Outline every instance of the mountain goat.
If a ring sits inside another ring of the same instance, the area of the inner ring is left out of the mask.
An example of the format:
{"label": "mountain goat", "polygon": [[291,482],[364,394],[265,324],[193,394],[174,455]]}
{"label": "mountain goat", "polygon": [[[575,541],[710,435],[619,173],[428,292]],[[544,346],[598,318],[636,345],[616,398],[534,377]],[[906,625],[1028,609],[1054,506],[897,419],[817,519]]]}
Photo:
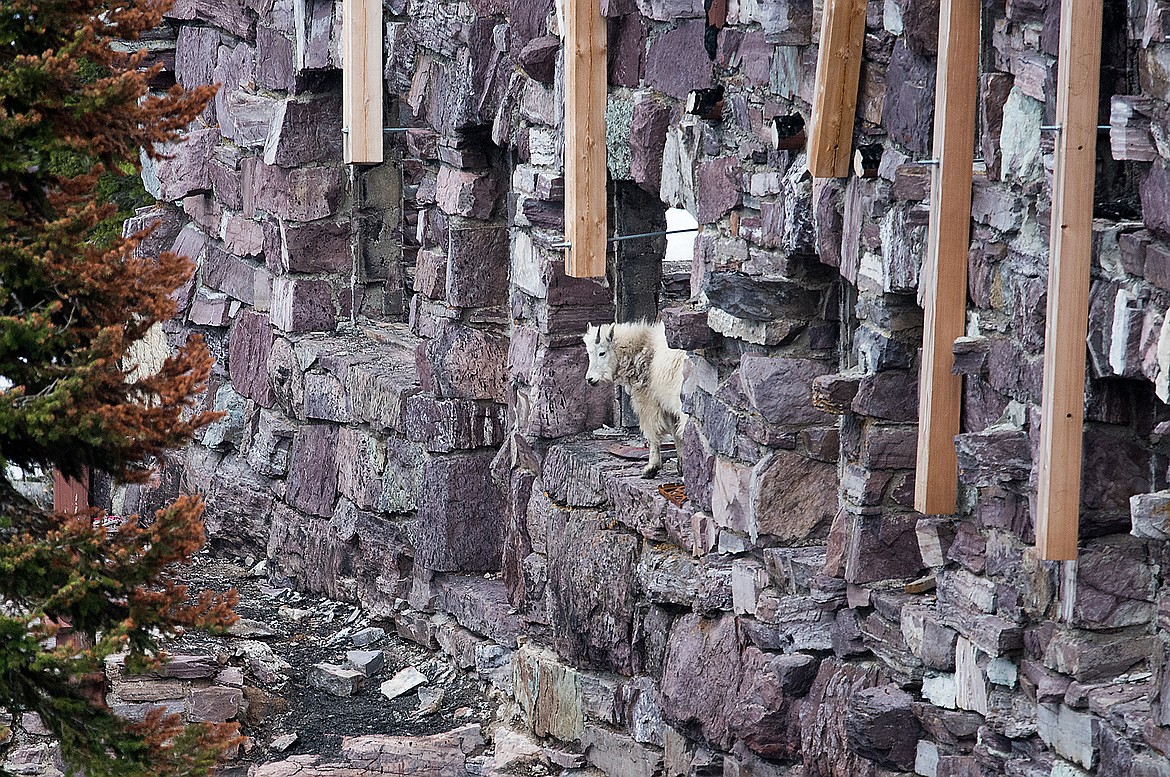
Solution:
{"label": "mountain goat", "polygon": [[641,473],[644,478],[653,478],[658,472],[662,463],[660,446],[663,435],[670,433],[674,436],[681,474],[682,433],[686,420],[681,407],[682,368],[685,352],[667,346],[663,323],[636,322],[589,326],[583,337],[589,355],[589,363],[586,379],[590,386],[607,379],[628,390],[643,435],[646,439],[650,450],[649,461]]}

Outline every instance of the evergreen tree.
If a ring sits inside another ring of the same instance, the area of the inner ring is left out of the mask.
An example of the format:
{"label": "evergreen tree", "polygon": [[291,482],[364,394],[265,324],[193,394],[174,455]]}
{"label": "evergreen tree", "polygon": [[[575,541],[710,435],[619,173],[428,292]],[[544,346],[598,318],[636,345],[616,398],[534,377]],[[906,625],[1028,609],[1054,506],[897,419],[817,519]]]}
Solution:
{"label": "evergreen tree", "polygon": [[[0,706],[15,715],[35,710],[60,741],[66,762],[90,776],[206,775],[236,737],[235,726],[189,725],[157,714],[136,725],[117,718],[87,690],[84,679],[101,670],[104,657],[129,648],[132,666],[157,658],[159,639],[187,628],[221,628],[230,621],[234,596],[190,595],[173,575],[204,543],[200,500],[186,497],[140,521],[132,518],[108,537],[97,514],[59,515],[38,507],[19,494],[8,476],[11,467],[53,469],[75,478],[86,468],[107,472],[124,482],[143,482],[167,450],[182,447],[212,416],[194,410],[212,366],[203,341],[192,337],[153,375],[136,375],[126,358],[128,346],[175,312],[171,295],[194,271],[187,259],[168,254],[156,258],[136,255],[145,232],[124,238],[109,227],[120,219],[108,193],[137,174],[139,149],[158,156],[161,144],[176,141],[213,95],[214,88],[150,93],[143,53],[128,53],[124,43],[159,25],[168,2],[151,0],[0,0]],[[61,622],[82,636],[81,646],[53,639]]]}

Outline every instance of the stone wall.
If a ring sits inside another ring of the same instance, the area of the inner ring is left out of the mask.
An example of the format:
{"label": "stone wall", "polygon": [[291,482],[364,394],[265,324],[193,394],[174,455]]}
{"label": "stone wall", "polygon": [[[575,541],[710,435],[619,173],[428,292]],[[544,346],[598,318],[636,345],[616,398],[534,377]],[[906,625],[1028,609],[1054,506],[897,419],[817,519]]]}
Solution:
{"label": "stone wall", "polygon": [[[1076,775],[1170,775],[1170,531],[1167,483],[1170,374],[1170,6],[1163,0],[1107,3],[1095,235],[1080,561],[1063,565],[1039,560],[1032,547],[1052,157],[1058,12],[1056,0],[985,2],[979,136],[983,165],[975,177],[967,330],[954,349],[964,380],[960,513],[925,517],[912,510],[921,314],[916,298],[926,230],[931,140],[938,6],[929,0],[870,1],[855,140],[883,148],[877,177],[812,181],[803,149],[777,150],[770,141],[772,120],[809,112],[821,8],[803,0],[602,0],[609,27],[608,151],[618,225],[660,224],[662,207],[683,206],[699,219],[688,302],[661,310],[672,344],[689,351],[683,401],[692,418],[682,442],[687,501],[677,506],[591,432],[614,417],[614,396],[584,383],[583,329],[642,306],[662,275],[644,247],[615,253],[608,282],[568,279],[562,272],[563,189],[560,44],[553,0],[386,1],[385,80],[389,96],[386,164],[349,173],[340,163],[338,5],[330,0],[180,0],[168,21],[178,82],[223,84],[214,104],[170,159],[145,165],[144,179],[161,204],[135,223],[162,222],[147,250],[181,250],[201,266],[168,333],[172,343],[202,331],[219,361],[205,404],[226,413],[151,486],[116,493],[119,510],[146,510],[177,489],[206,492],[212,543],[226,552],[268,558],[275,577],[361,604],[414,640],[445,650],[516,698],[518,714],[535,733],[579,748],[608,775]],[[688,92],[722,86],[723,111],[707,119],[682,113]]]}

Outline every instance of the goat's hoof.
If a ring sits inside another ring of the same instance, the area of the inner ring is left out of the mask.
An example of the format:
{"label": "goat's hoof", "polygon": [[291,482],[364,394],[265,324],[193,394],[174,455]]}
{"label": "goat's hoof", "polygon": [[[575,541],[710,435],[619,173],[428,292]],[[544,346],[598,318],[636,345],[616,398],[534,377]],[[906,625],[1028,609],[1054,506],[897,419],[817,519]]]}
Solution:
{"label": "goat's hoof", "polygon": [[658,473],[659,467],[655,465],[647,465],[642,471],[642,478],[649,479],[654,478]]}

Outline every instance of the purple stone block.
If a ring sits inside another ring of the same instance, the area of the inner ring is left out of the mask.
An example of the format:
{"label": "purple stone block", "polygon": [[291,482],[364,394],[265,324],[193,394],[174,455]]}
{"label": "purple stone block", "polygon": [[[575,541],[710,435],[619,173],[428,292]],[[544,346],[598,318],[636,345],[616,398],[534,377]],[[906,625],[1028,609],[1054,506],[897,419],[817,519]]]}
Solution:
{"label": "purple stone block", "polygon": [[[762,32],[748,30],[740,42],[738,48],[739,59],[743,64],[745,81],[748,85],[756,87],[769,87],[772,58],[775,48]],[[787,5],[790,12],[793,8],[793,3],[776,3],[776,7]],[[803,35],[806,39],[808,34],[806,29]],[[799,45],[807,45],[807,41]]]}
{"label": "purple stone block", "polygon": [[223,241],[227,251],[237,256],[259,256],[263,251],[264,236],[262,224],[237,214],[229,213],[223,221],[221,232]]}
{"label": "purple stone block", "polygon": [[451,325],[443,329],[435,339],[421,343],[416,352],[416,364],[424,390],[433,390],[440,398],[482,399],[503,402],[508,349],[507,338],[486,331],[458,325]]}
{"label": "purple stone block", "polygon": [[[571,518],[563,530],[556,532],[549,551],[549,588],[551,595],[550,619],[552,623],[554,642],[559,653],[573,664],[600,667],[630,676],[636,670],[633,640],[633,623],[638,591],[636,571],[640,539],[625,533],[599,528],[597,521],[582,516]],[[605,586],[597,586],[595,580],[606,579]]]}
{"label": "purple stone block", "polygon": [[506,411],[505,405],[490,402],[465,399],[440,399],[429,393],[419,393],[408,397],[405,406],[405,424],[407,440],[422,443],[427,451],[437,453],[497,446],[503,441]]}
{"label": "purple stone block", "polygon": [[532,385],[530,414],[527,431],[542,438],[553,438],[595,429],[609,421],[612,404],[612,392],[607,386],[590,386],[584,379],[589,361],[582,345],[567,348],[542,348],[537,351],[535,364],[528,382]]}
{"label": "purple stone block", "polygon": [[[210,545],[219,550],[226,550],[243,555],[252,554],[262,556],[268,543],[268,519],[272,512],[274,499],[269,489],[270,481],[258,475],[242,461],[233,457],[221,463],[216,459],[189,460],[185,478],[207,483],[205,519]],[[210,471],[199,471],[210,465]]]}
{"label": "purple stone block", "polygon": [[846,580],[856,584],[872,583],[881,580],[911,578],[917,575],[923,568],[916,531],[918,514],[854,515],[847,516]]}
{"label": "purple stone block", "polygon": [[608,42],[608,77],[610,85],[633,87],[639,86],[643,77],[647,31],[644,17],[635,13],[609,18],[607,22]]}
{"label": "purple stone block", "polygon": [[230,332],[229,358],[228,367],[230,380],[236,392],[264,407],[272,407],[273,398],[267,372],[268,362],[271,353],[274,336],[267,316],[246,309],[237,315]]}
{"label": "purple stone block", "polygon": [[887,74],[887,90],[883,113],[883,121],[890,134],[891,139],[914,152],[925,154],[930,152],[933,129],[933,112],[935,85],[935,65],[934,60],[915,53],[899,42],[895,46]]}
{"label": "purple stone block", "polygon": [[281,247],[279,267],[282,272],[324,273],[349,271],[352,265],[351,250],[351,225],[317,221],[308,223],[283,223],[279,231],[284,242]]}
{"label": "purple stone block", "polygon": [[664,719],[681,729],[695,731],[706,741],[721,749],[729,749],[734,735],[730,727],[731,713],[735,710],[737,691],[742,675],[741,640],[735,617],[727,612],[711,619],[689,613],[676,620],[668,638],[663,675],[660,687],[660,703]]}
{"label": "purple stone block", "polygon": [[930,56],[935,56],[938,52],[939,23],[940,5],[939,0],[904,0],[900,4],[902,8],[902,16],[905,42],[908,48],[918,54]]}
{"label": "purple stone block", "polygon": [[1148,172],[1141,182],[1140,190],[1143,218],[1148,228],[1164,237],[1170,237],[1170,166],[1163,160],[1151,166]]}
{"label": "purple stone block", "polygon": [[444,298],[446,283],[446,267],[447,263],[445,254],[429,250],[420,250],[417,255],[413,290],[432,300],[440,300]]}
{"label": "purple stone block", "polygon": [[719,341],[720,335],[709,328],[707,321],[707,313],[703,310],[693,310],[682,307],[674,307],[661,310],[659,316],[665,326],[667,342],[671,348],[686,350],[695,350],[714,345]]}
{"label": "purple stone block", "polygon": [[914,697],[892,684],[861,690],[850,699],[845,718],[845,727],[849,750],[876,763],[881,767],[907,772],[914,768],[918,742],[924,731],[912,708]]}
{"label": "purple stone block", "polygon": [[507,299],[508,274],[510,261],[509,250],[510,243],[507,226],[497,228],[451,229],[449,233],[447,256],[446,295],[448,304],[461,308],[484,307],[504,304]]}
{"label": "purple stone block", "polygon": [[335,26],[335,22],[340,22],[339,15],[335,13],[334,0],[306,0],[305,5],[304,39],[298,40],[296,62],[298,69],[311,70],[325,70],[340,67],[340,63],[335,60],[335,54],[340,32]]}
{"label": "purple stone block", "polygon": [[629,144],[631,156],[631,176],[640,187],[656,196],[660,190],[664,150],[667,131],[675,116],[675,108],[657,99],[650,93],[642,92],[635,97],[633,115],[631,122]]}
{"label": "purple stone block", "polygon": [[306,513],[324,517],[332,517],[337,491],[337,451],[338,427],[331,424],[312,424],[302,427],[293,441],[285,498],[288,504]]}
{"label": "purple stone block", "polygon": [[1032,470],[1032,459],[1028,435],[1025,430],[1003,429],[994,429],[980,432],[958,435],[955,440],[959,466],[959,478],[964,484],[976,486],[989,486],[1012,480],[1026,482]]}
{"label": "purple stone block", "polygon": [[862,380],[851,406],[856,413],[894,421],[913,421],[917,419],[918,409],[918,382],[915,376],[901,370],[891,370],[867,376]]}
{"label": "purple stone block", "polygon": [[[176,82],[186,88],[191,89],[216,82],[213,75],[217,60],[221,32],[213,27],[184,25],[180,27],[175,45],[175,74]],[[213,100],[203,112],[203,117],[211,124],[215,124],[215,105]]]}
{"label": "purple stone block", "polygon": [[814,378],[831,372],[831,367],[827,363],[806,359],[796,359],[746,354],[741,361],[740,379],[750,408],[772,423],[795,424],[822,424],[831,422],[832,416],[812,406],[812,390]]}
{"label": "purple stone block", "polygon": [[209,243],[207,259],[203,269],[203,283],[209,288],[221,291],[249,305],[254,302],[255,290],[255,268],[246,261],[229,253],[216,240]]}
{"label": "purple stone block", "polygon": [[646,56],[646,84],[682,101],[693,90],[709,88],[712,83],[711,64],[706,54],[703,41],[706,29],[704,20],[690,19],[680,23],[674,28],[651,39]]}
{"label": "purple stone block", "polygon": [[295,84],[295,78],[293,62],[293,45],[291,40],[279,31],[260,24],[256,32],[257,82],[270,89],[282,91],[291,90]]}
{"label": "purple stone block", "polygon": [[457,215],[480,219],[488,219],[494,210],[500,189],[499,180],[490,172],[476,172],[457,169],[444,165],[440,168],[436,185],[437,204],[449,215]]}
{"label": "purple stone block", "polygon": [[917,450],[917,429],[909,429],[882,427],[876,427],[869,430],[864,437],[861,462],[863,466],[879,469],[912,469],[916,466]]}
{"label": "purple stone block", "polygon": [[286,277],[274,279],[271,301],[271,319],[274,326],[286,332],[331,331],[336,327],[337,315],[332,296],[331,284],[324,280],[300,279]]}
{"label": "purple stone block", "polygon": [[309,419],[345,423],[351,420],[348,410],[346,398],[342,381],[336,376],[327,372],[312,372],[305,375],[304,416]]}
{"label": "purple stone block", "polygon": [[219,130],[212,128],[189,131],[181,143],[160,145],[158,152],[168,158],[144,159],[142,169],[143,183],[148,192],[157,199],[170,202],[183,198],[193,193],[210,192],[209,166],[213,151],[220,138]]}
{"label": "purple stone block", "polygon": [[729,157],[724,157],[712,161],[700,163],[697,172],[697,219],[700,224],[714,223],[731,210],[739,206],[742,200],[742,194],[737,176],[739,169],[739,160]]}
{"label": "purple stone block", "polygon": [[531,78],[541,83],[550,85],[554,84],[556,64],[560,48],[560,40],[557,36],[545,35],[529,41],[519,53],[518,60],[521,69]]}
{"label": "purple stone block", "polygon": [[751,503],[753,534],[766,535],[779,538],[786,544],[800,544],[812,538],[825,537],[837,509],[837,465],[814,460],[794,452],[777,451],[759,465],[753,473]]}
{"label": "purple stone block", "polygon": [[814,209],[816,228],[816,249],[820,262],[832,267],[839,267],[841,263],[841,248],[843,236],[844,216],[844,187],[838,179],[814,179],[813,186]]}
{"label": "purple stone block", "polygon": [[528,42],[547,33],[547,21],[549,12],[553,9],[554,0],[507,0],[510,41],[509,49],[517,52],[522,51]]}
{"label": "purple stone block", "polygon": [[213,296],[207,291],[198,291],[192,300],[188,314],[188,321],[197,325],[219,327],[227,325],[230,320],[229,311],[230,301],[226,296],[221,294]]}
{"label": "purple stone block", "polygon": [[1170,246],[1160,241],[1151,241],[1145,248],[1144,255],[1143,274],[1146,279],[1161,289],[1170,290]]}
{"label": "purple stone block", "polygon": [[337,445],[338,491],[361,509],[375,509],[382,494],[383,484],[379,462],[385,459],[385,445],[367,432],[343,426],[339,433]]}
{"label": "purple stone block", "polygon": [[251,39],[254,34],[254,17],[247,12],[243,0],[177,0],[171,8],[164,14],[164,18],[186,21],[203,21],[227,31],[238,38]]}
{"label": "purple stone block", "polygon": [[208,246],[208,236],[192,224],[187,224],[178,234],[169,250],[178,255],[186,257],[196,264],[200,263],[205,259]]}
{"label": "purple stone block", "polygon": [[335,213],[340,202],[342,190],[342,176],[340,168],[326,167],[314,167],[285,170],[277,166],[264,164],[259,158],[247,158],[243,163],[245,197],[244,212],[249,216],[253,210],[258,209],[287,220],[298,221],[310,221],[325,218]]}
{"label": "purple stone block", "polygon": [[314,162],[340,162],[342,154],[342,137],[341,100],[340,95],[328,95],[307,101],[286,100],[278,104],[265,144],[264,162],[287,168],[302,166]]}
{"label": "purple stone block", "polygon": [[215,113],[222,135],[242,145],[253,145],[262,142],[275,104],[275,100],[259,97],[243,86],[255,81],[255,49],[243,42],[233,46],[221,45],[216,56],[212,82],[222,84],[214,99]]}
{"label": "purple stone block", "polygon": [[494,571],[500,569],[506,520],[503,496],[490,475],[493,450],[432,458],[424,463],[418,514],[410,535],[416,550],[416,562],[425,569],[452,572],[475,572]]}
{"label": "purple stone block", "polygon": [[1155,466],[1153,453],[1132,441],[1114,437],[1096,425],[1085,429],[1082,471],[1082,489],[1081,502],[1084,509],[1124,512],[1124,523],[1128,532],[1130,496],[1159,490],[1165,487],[1165,464]]}

